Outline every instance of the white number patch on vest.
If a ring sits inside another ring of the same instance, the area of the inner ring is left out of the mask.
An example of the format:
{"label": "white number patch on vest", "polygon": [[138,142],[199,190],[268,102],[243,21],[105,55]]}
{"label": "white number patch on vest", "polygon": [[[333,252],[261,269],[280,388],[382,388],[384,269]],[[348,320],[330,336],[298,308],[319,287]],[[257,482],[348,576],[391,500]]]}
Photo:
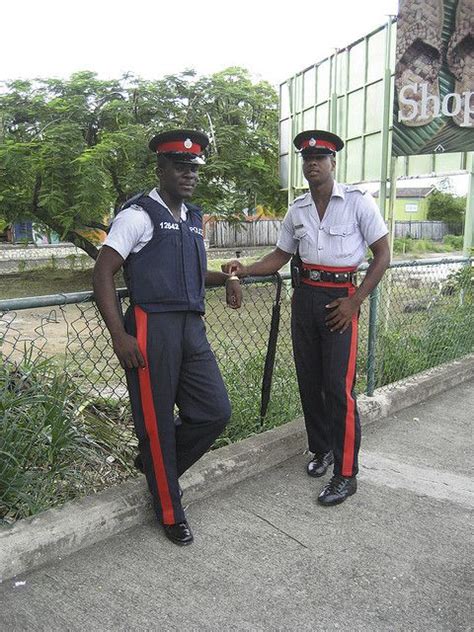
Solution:
{"label": "white number patch on vest", "polygon": [[188,228],[190,231],[198,234],[202,236],[203,236],[203,229],[196,227],[192,226]]}
{"label": "white number patch on vest", "polygon": [[168,221],[164,222],[160,222],[160,227],[161,229],[172,230],[179,230],[179,225],[178,223],[166,222]]}

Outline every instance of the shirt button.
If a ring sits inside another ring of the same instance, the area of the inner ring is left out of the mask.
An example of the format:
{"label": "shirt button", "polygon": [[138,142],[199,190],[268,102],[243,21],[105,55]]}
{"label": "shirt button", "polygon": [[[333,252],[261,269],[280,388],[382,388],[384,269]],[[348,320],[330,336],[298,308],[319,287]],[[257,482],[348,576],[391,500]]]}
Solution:
{"label": "shirt button", "polygon": [[323,230],[323,227],[321,226],[320,225],[319,230]]}
{"label": "shirt button", "polygon": [[318,250],[322,250],[324,248],[322,247],[318,247]]}

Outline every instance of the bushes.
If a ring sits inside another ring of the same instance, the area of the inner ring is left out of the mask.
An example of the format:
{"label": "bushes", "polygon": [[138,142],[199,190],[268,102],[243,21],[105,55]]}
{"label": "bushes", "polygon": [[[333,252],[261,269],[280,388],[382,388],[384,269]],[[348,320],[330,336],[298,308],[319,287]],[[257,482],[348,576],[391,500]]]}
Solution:
{"label": "bushes", "polygon": [[0,521],[9,521],[28,516],[76,497],[122,480],[127,474],[126,459],[120,458],[120,451],[130,450],[121,431],[103,432],[107,427],[116,426],[116,421],[105,422],[100,410],[96,410],[79,395],[66,371],[49,360],[34,360],[27,357],[20,365],[4,362],[0,366]]}
{"label": "bushes", "polygon": [[[450,252],[455,249],[451,243],[441,243],[426,239],[414,239],[410,237],[406,237],[404,238],[398,238],[394,240],[394,253],[399,254],[413,253],[414,254],[421,254],[429,252],[437,252],[441,253],[446,252]],[[462,247],[462,236],[461,238],[461,249]]]}
{"label": "bushes", "polygon": [[394,253],[399,254],[405,254],[410,253],[417,254],[421,254],[429,252],[442,253],[450,252],[463,249],[463,236],[448,234],[443,239],[442,243],[427,239],[415,239],[409,236],[407,237],[394,239]]}
{"label": "bushes", "polygon": [[463,248],[463,236],[458,236],[449,234],[444,236],[443,240],[443,244],[446,246],[450,247],[454,250],[462,250]]}
{"label": "bushes", "polygon": [[377,387],[383,386],[473,352],[474,348],[474,308],[471,301],[467,301],[455,308],[451,305],[444,303],[438,305],[426,312],[418,313],[405,328],[400,323],[397,328],[390,328],[378,335]]}
{"label": "bushes", "polygon": [[[282,357],[281,349],[277,354],[277,358],[274,369],[271,390],[271,396],[263,428],[260,427],[260,411],[262,376],[266,350],[257,350],[246,358],[239,358],[235,361],[231,361],[231,353],[225,354],[225,349],[220,347],[218,357],[219,363],[232,405],[232,419],[221,437],[219,437],[215,445],[217,447],[238,441],[259,432],[282,424],[293,419],[301,414],[301,407],[296,379],[296,375],[292,357]],[[279,395],[285,393],[284,398]]]}

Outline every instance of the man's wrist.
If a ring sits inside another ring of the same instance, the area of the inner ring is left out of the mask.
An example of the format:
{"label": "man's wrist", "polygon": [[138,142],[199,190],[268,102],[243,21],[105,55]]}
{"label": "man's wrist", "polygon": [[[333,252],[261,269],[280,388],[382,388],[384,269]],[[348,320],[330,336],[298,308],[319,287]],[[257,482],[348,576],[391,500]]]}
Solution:
{"label": "man's wrist", "polygon": [[110,333],[112,340],[112,342],[117,342],[124,338],[124,337],[128,335],[126,331],[122,328],[123,329],[111,331]]}
{"label": "man's wrist", "polygon": [[366,297],[364,296],[362,296],[356,292],[351,298],[357,305],[359,307],[361,306]]}

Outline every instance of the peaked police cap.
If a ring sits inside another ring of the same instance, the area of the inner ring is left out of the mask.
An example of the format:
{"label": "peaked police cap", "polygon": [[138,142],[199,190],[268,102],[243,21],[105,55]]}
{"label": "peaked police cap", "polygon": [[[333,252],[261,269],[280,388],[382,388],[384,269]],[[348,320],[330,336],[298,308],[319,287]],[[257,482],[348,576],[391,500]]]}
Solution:
{"label": "peaked police cap", "polygon": [[298,134],[293,141],[295,146],[300,152],[302,154],[303,158],[309,155],[334,155],[344,147],[344,143],[340,137],[330,132],[322,130],[307,130]]}
{"label": "peaked police cap", "polygon": [[175,162],[182,162],[194,164],[205,164],[202,154],[209,143],[209,139],[206,134],[199,131],[191,130],[178,129],[160,133],[154,136],[149,143],[149,148],[158,155],[163,155]]}

